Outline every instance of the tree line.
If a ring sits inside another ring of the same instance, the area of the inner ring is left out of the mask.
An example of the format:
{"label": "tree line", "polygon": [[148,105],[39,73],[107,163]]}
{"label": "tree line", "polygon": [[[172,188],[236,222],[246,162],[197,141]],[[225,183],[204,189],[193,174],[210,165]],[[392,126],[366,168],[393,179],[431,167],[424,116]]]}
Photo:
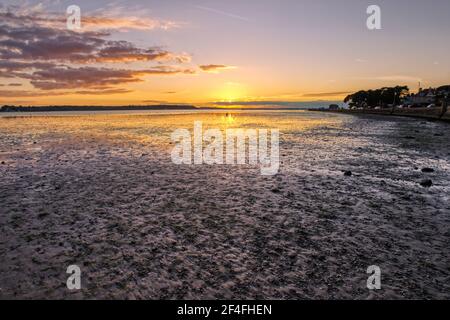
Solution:
{"label": "tree line", "polygon": [[350,107],[370,107],[372,108],[378,106],[397,105],[401,104],[402,99],[409,95],[409,90],[408,86],[396,86],[394,87],[384,87],[379,89],[371,90],[361,90],[355,93],[348,95],[344,100],[344,102],[349,104]]}
{"label": "tree line", "polygon": [[[357,107],[370,108],[392,106],[396,106],[401,105],[406,98],[414,95],[410,93],[408,86],[397,86],[393,87],[384,87],[379,89],[369,90],[361,90],[355,93],[349,95],[344,99],[344,103],[348,103],[351,108]],[[450,85],[446,85],[436,88],[430,88],[420,92],[431,92],[435,105],[440,104],[445,100],[447,101],[450,97]]]}

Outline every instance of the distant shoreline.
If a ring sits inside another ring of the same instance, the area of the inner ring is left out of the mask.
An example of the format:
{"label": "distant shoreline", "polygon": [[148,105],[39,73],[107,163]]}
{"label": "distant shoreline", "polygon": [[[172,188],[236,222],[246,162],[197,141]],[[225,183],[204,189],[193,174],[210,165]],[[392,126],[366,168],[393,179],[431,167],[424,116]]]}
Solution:
{"label": "distant shoreline", "polygon": [[155,105],[153,106],[6,106],[0,107],[0,113],[34,112],[32,113],[45,112],[69,112],[92,111],[159,111],[163,110],[174,111],[180,110],[195,111],[211,110],[218,111],[225,111],[229,112],[238,111],[307,111],[310,109],[306,107],[244,107],[227,107],[217,106],[219,107],[205,106],[200,107],[192,105]]}
{"label": "distant shoreline", "polygon": [[197,110],[201,108],[191,105],[152,105],[150,106],[32,106],[4,106],[0,108],[0,112],[6,113],[9,112],[43,112],[86,111],[140,111],[163,110]]}
{"label": "distant shoreline", "polygon": [[350,114],[359,115],[370,114],[374,115],[397,116],[409,117],[425,119],[429,120],[450,122],[450,112],[448,111],[440,118],[442,108],[438,107],[436,108],[422,108],[400,109],[395,109],[392,113],[392,109],[383,109],[379,110],[371,109],[356,110],[348,109],[333,110],[321,109],[309,109],[309,111],[318,111],[330,113]]}

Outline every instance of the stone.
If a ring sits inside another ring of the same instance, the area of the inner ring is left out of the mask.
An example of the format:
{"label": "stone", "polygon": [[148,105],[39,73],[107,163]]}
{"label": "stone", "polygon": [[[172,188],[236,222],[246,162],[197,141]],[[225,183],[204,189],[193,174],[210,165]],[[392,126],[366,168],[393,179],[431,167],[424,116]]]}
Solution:
{"label": "stone", "polygon": [[432,186],[433,184],[432,180],[428,179],[424,179],[426,180],[422,180],[420,183],[421,186],[424,187],[428,188]]}

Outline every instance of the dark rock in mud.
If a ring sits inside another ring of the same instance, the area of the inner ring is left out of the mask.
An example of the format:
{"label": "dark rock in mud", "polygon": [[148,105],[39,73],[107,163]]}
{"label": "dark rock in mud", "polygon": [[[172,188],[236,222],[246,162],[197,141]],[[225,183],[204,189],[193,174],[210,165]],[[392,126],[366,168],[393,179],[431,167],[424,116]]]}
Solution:
{"label": "dark rock in mud", "polygon": [[350,171],[345,171],[344,174],[344,176],[352,176],[352,172]]}
{"label": "dark rock in mud", "polygon": [[424,187],[428,188],[432,186],[433,184],[432,180],[428,179],[424,179],[426,180],[422,180],[420,183],[421,186]]}
{"label": "dark rock in mud", "polygon": [[425,167],[424,169],[423,167],[421,171],[424,173],[433,173],[435,170],[431,168]]}

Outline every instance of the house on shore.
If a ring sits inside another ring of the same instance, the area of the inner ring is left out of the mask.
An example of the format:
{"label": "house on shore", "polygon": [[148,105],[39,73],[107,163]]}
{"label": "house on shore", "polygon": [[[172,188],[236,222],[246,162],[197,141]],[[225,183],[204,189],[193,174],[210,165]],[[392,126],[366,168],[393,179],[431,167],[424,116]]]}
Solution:
{"label": "house on shore", "polygon": [[416,94],[412,94],[405,97],[404,103],[405,105],[416,106],[428,106],[428,105],[436,103],[436,99],[437,97],[436,93],[437,89],[432,88],[426,89],[422,89],[420,88],[418,93]]}

